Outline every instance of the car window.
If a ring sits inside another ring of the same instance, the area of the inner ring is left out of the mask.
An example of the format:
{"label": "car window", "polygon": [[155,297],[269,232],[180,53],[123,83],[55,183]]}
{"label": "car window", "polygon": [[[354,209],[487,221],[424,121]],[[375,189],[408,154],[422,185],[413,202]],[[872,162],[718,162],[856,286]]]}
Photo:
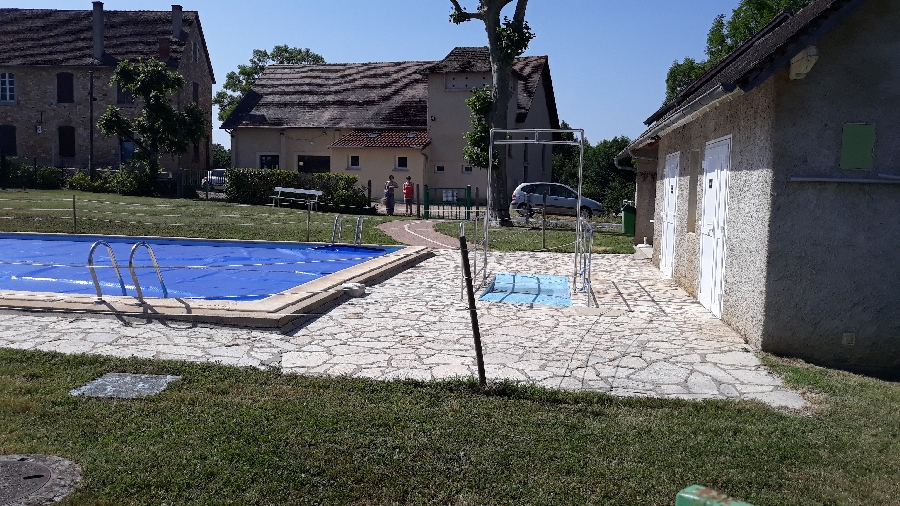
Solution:
{"label": "car window", "polygon": [[577,195],[566,187],[558,185],[553,185],[553,196],[564,198],[577,198]]}
{"label": "car window", "polygon": [[532,186],[532,190],[530,193],[541,195],[545,195],[550,196],[550,185],[544,184],[537,184]]}

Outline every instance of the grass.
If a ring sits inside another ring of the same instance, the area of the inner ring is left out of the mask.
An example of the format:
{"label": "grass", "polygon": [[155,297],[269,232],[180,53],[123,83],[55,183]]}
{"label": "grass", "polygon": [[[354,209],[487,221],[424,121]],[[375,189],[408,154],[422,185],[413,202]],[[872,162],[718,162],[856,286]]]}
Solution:
{"label": "grass", "polygon": [[[194,237],[217,239],[225,238],[251,240],[306,241],[306,211],[300,209],[247,206],[218,201],[137,197],[59,190],[50,191],[31,190],[0,192],[0,232],[73,233],[72,196],[76,198],[77,232],[83,234],[113,234],[137,236]],[[315,213],[311,214],[310,242],[330,242],[336,213]],[[379,230],[376,225],[395,218],[380,216],[364,216],[363,242],[369,244],[398,244],[393,239]],[[352,242],[356,221],[356,215],[346,215],[344,219],[343,242]]]}
{"label": "grass", "polygon": [[[775,359],[767,360],[793,386],[818,393],[819,405],[812,416],[786,415],[754,402],[629,399],[500,383],[481,393],[472,381],[431,382],[382,382],[346,378],[328,379],[282,375],[276,370],[248,370],[224,366],[58,354],[0,349],[0,453],[50,453],[76,460],[83,468],[84,484],[66,504],[615,504],[672,505],[677,490],[697,482],[758,505],[895,504],[900,494],[900,385]],[[160,395],[135,401],[72,397],[66,392],[108,372],[174,374],[183,377]]]}
{"label": "grass", "polygon": [[[575,231],[570,228],[546,228],[544,242],[542,244],[542,233],[539,225],[526,226],[517,222],[515,226],[491,228],[489,235],[491,249],[499,251],[539,251],[570,252],[574,251]],[[616,254],[627,254],[634,253],[633,237],[608,229],[596,228],[594,232],[593,252],[597,253]],[[459,222],[446,222],[436,224],[434,230],[455,238],[459,238]],[[468,239],[474,237],[474,226],[467,222],[465,232]],[[479,237],[484,232],[480,223],[478,229]]]}

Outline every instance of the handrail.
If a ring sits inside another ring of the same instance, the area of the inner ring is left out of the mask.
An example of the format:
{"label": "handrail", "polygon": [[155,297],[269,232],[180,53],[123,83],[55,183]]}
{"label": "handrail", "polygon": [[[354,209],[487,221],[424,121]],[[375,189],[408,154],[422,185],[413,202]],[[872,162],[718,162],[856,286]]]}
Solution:
{"label": "handrail", "polygon": [[594,230],[592,225],[581,217],[579,230],[580,232],[580,237],[576,237],[576,256],[575,260],[576,270],[576,274],[573,283],[576,290],[586,292],[588,297],[588,308],[591,304],[591,267],[593,247]]}
{"label": "handrail", "polygon": [[353,245],[357,245],[361,242],[362,238],[362,234],[363,218],[362,216],[358,216],[356,226]]}
{"label": "handrail", "polygon": [[114,253],[110,245],[106,241],[98,240],[91,245],[88,257],[88,265],[97,294],[97,298],[95,302],[99,303],[103,301],[101,287],[98,280],[93,263],[93,256],[96,249],[101,244],[105,246],[109,255],[114,269],[119,280],[122,292],[122,296],[126,296],[126,289],[117,264]]}
{"label": "handrail", "polygon": [[163,293],[163,298],[167,298],[167,290],[160,270],[154,253],[151,247],[148,243],[142,241],[142,242],[137,243],[132,247],[129,260],[129,269],[136,289],[138,302],[141,304],[145,303],[142,294],[142,290],[139,283],[134,266],[134,258],[138,248],[142,246],[147,249],[161,285]]}
{"label": "handrail", "polygon": [[[336,236],[339,240],[342,239],[343,222],[342,217],[339,213],[335,218],[332,236],[331,241],[331,245],[334,245]],[[339,228],[339,222],[340,224],[340,231]]]}

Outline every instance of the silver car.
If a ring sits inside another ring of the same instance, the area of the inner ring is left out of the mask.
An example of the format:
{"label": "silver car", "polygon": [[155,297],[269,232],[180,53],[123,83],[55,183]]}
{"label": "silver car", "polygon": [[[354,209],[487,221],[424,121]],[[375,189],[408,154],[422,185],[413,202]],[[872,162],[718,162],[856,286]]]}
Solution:
{"label": "silver car", "polygon": [[[519,184],[511,196],[510,213],[516,212],[521,216],[533,216],[535,212],[538,212],[543,204],[543,198],[546,194],[546,214],[576,215],[577,199],[577,192],[565,185],[557,183],[541,182]],[[604,213],[604,208],[602,204],[594,200],[582,196],[581,203],[581,215],[589,219],[595,214]]]}
{"label": "silver car", "polygon": [[201,188],[206,191],[224,191],[225,185],[225,175],[226,169],[215,169],[208,172],[208,176],[204,178],[201,183]]}

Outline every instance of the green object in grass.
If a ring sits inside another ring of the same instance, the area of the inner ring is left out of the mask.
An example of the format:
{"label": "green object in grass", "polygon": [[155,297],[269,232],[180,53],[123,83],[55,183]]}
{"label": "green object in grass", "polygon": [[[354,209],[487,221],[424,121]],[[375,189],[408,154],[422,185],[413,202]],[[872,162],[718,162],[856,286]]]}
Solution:
{"label": "green object in grass", "polygon": [[676,499],[675,506],[753,506],[748,503],[742,502],[709,488],[698,485],[693,485],[684,489],[677,494]]}

